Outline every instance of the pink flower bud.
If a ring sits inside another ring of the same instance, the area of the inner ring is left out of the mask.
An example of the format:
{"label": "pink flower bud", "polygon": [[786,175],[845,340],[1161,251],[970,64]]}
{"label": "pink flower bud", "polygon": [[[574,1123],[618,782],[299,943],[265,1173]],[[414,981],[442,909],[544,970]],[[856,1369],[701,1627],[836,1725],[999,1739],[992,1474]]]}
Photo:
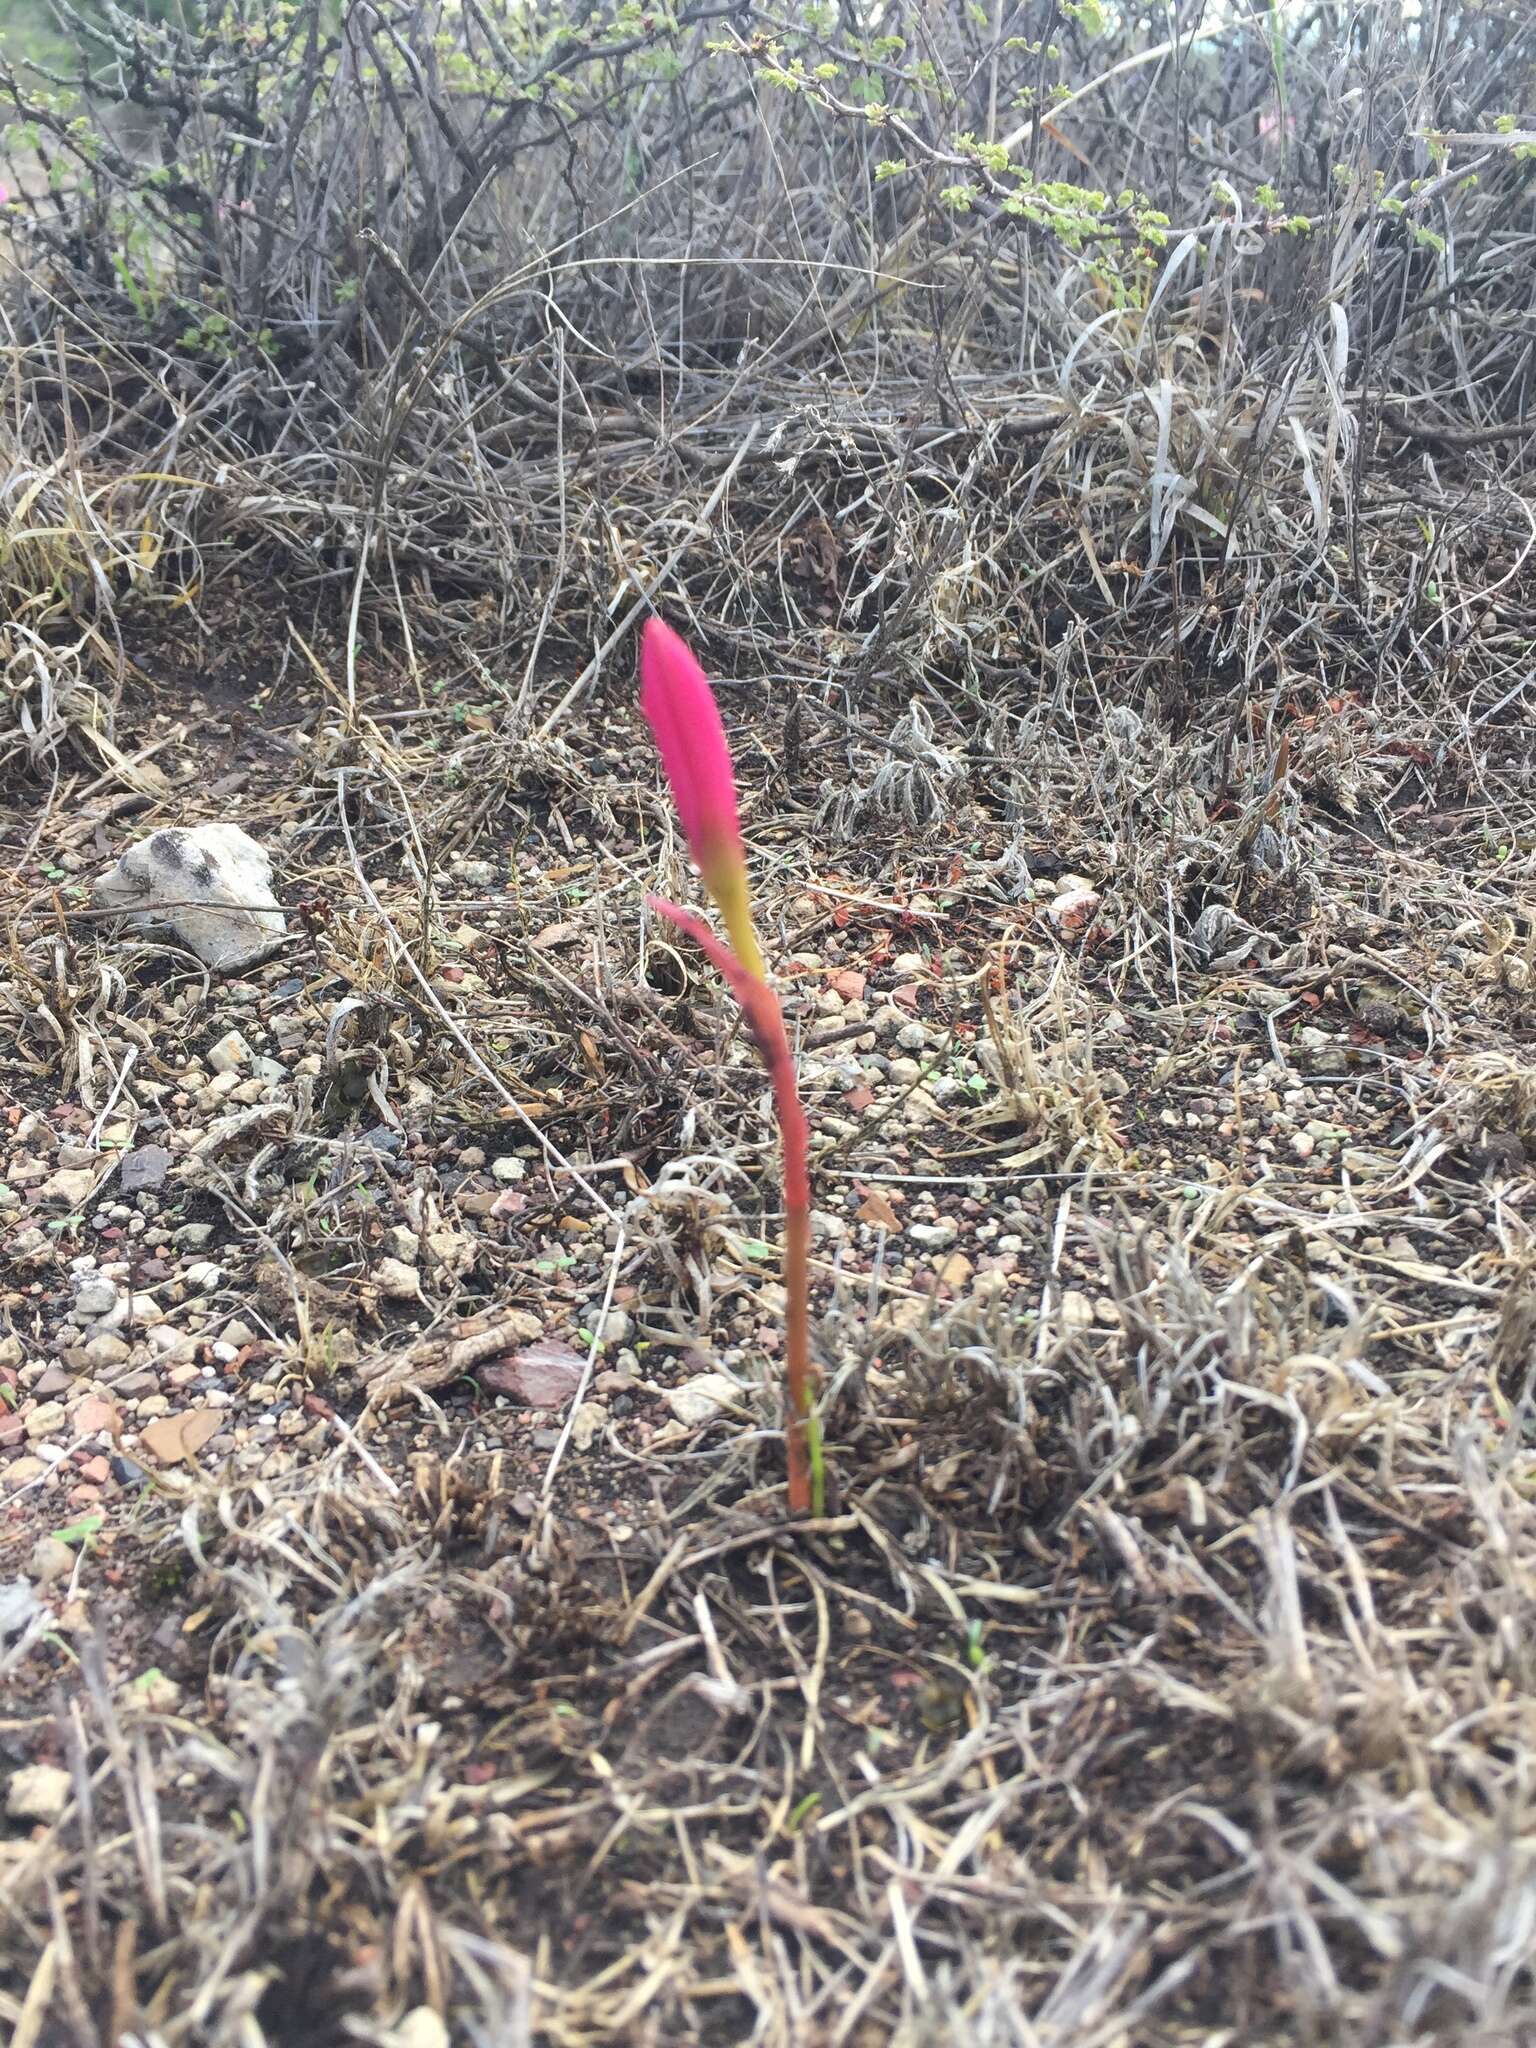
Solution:
{"label": "pink flower bud", "polygon": [[644,628],[641,656],[641,708],[652,730],[693,858],[722,915],[739,959],[759,979],[765,971],[752,924],[732,762],[717,704],[706,676],[681,638],[660,620],[651,618]]}

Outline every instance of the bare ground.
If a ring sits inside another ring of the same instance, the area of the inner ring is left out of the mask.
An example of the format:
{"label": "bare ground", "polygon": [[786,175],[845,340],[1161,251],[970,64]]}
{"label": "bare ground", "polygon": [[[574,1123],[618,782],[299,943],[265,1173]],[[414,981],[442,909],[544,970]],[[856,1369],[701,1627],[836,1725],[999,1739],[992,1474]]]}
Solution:
{"label": "bare ground", "polygon": [[[706,969],[642,919],[646,886],[689,887],[626,695],[545,739],[508,714],[487,671],[439,674],[380,647],[348,712],[339,640],[272,589],[245,588],[212,638],[154,619],[117,716],[118,747],[154,770],[139,791],[68,756],[45,809],[18,783],[3,855],[19,878],[5,1064],[4,1715],[12,1810],[0,1851],[0,2007],[20,2048],[93,2042],[1054,2043],[1522,2042],[1533,2030],[1533,1628],[1531,835],[1465,769],[1337,685],[1294,692],[1278,777],[1222,780],[1207,720],[1054,722],[1044,679],[1030,760],[899,727],[888,749],[826,721],[793,745],[751,676],[727,691],[761,904],[793,1010],[818,1147],[817,1317],[833,1495],[819,1523],[783,1519],[777,1394],[776,1183],[759,1076]],[[103,930],[83,888],[133,834],[197,817],[234,817],[276,852],[294,938],[271,964],[221,984],[172,947]],[[133,1300],[107,1345],[70,1315],[92,1270]],[[270,1067],[216,1085],[206,1056],[231,1029]],[[121,1160],[153,1145],[169,1154],[162,1183],[124,1194]]]}

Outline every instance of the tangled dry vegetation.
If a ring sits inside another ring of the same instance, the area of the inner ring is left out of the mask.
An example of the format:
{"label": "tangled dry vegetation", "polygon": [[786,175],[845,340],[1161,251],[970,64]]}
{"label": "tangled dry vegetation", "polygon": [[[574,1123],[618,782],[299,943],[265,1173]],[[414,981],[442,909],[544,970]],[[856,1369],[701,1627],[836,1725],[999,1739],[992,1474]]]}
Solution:
{"label": "tangled dry vegetation", "polygon": [[[0,42],[12,190],[0,476],[0,847],[3,851],[0,1718],[0,2013],[19,2048],[740,2042],[1017,2048],[1206,2043],[1511,2044],[1536,2034],[1536,1489],[1532,341],[1536,302],[1536,28],[1521,0],[1319,5],[762,6],[233,5],[196,30],[59,2],[79,63],[52,77]],[[721,676],[816,1136],[818,1333],[834,1499],[819,1523],[781,1519],[774,1171],[757,1070],[717,991],[639,908],[689,883],[630,704],[634,625],[654,599]],[[90,880],[145,830],[234,816],[275,855],[293,936],[284,955],[229,982],[91,913]]]}

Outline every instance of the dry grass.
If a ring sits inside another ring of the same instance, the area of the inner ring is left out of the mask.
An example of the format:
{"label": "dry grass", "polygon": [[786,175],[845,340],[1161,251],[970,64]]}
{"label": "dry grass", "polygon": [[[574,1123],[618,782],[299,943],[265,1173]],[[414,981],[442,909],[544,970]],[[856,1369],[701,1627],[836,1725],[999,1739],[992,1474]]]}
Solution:
{"label": "dry grass", "polygon": [[[18,1705],[0,1740],[71,1771],[65,1813],[0,1845],[0,2011],[20,2048],[744,2042],[811,2048],[1178,2048],[1221,2040],[1515,2048],[1534,2036],[1536,1589],[1530,683],[1536,616],[1530,401],[1533,32],[1522,9],[1446,4],[1348,23],[1326,6],[1233,26],[1123,7],[1094,42],[1059,11],[901,10],[906,47],[851,56],[857,9],[809,33],[795,90],[772,80],[798,51],[762,10],[533,42],[495,7],[455,14],[308,7],[198,54],[173,30],[88,27],[97,103],[125,95],[93,156],[25,72],[0,82],[68,178],[28,181],[0,437],[8,970],[0,1005],[11,1127],[155,1130],[213,1027],[304,1004],[318,1070],[188,1138],[179,1184],[215,1219],[231,1305],[260,1315],[310,1435],[298,1463],[218,1457],[113,1509],[112,1542],[0,1645]],[[654,597],[724,677],[760,894],[796,1014],[817,1141],[819,1338],[835,1499],[823,1523],[782,1522],[762,1082],[717,993],[638,910],[683,860],[627,708],[630,626]],[[577,1315],[535,1255],[571,1243],[594,1310],[628,1287],[656,1388],[697,1348],[740,1389],[725,1421],[668,1435],[611,1412],[595,1451],[497,1424],[456,1378],[498,1314]],[[85,915],[84,877],[124,834],[231,809],[278,844],[296,953],[234,992]],[[491,1132],[526,1147],[536,1193],[510,1223],[460,1209],[452,1156]],[[417,1313],[390,1321],[370,1289],[384,1223],[444,1242]],[[2,1298],[28,1348],[55,1342],[62,1283],[34,1247]],[[409,1168],[356,1204],[360,1127],[395,1121]],[[914,1079],[871,1022],[881,1003],[925,1021]],[[1043,217],[1006,210],[1022,189],[961,135],[1010,140]],[[35,1493],[7,1508],[19,1569],[48,1518]],[[886,91],[892,122],[860,112],[850,78]],[[1105,188],[1102,213],[1045,179]]]}

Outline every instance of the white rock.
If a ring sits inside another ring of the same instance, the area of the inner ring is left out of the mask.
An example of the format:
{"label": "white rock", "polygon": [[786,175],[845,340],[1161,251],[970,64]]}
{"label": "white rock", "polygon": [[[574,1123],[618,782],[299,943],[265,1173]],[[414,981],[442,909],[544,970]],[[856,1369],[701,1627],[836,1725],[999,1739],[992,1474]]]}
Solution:
{"label": "white rock", "polygon": [[89,1336],[113,1335],[132,1322],[145,1329],[160,1324],[164,1319],[164,1313],[148,1294],[139,1294],[131,1297],[121,1290],[112,1309],[89,1324],[85,1333]]}
{"label": "white rock", "polygon": [[610,1307],[601,1318],[594,1318],[591,1326],[599,1344],[605,1347],[622,1345],[629,1339],[633,1329],[632,1317],[622,1308]]}
{"label": "white rock", "polygon": [[397,1258],[383,1257],[374,1269],[373,1277],[382,1294],[388,1299],[407,1300],[420,1299],[421,1283],[418,1271]]}
{"label": "white rock", "polygon": [[577,1452],[585,1452],[607,1425],[609,1420],[607,1408],[601,1401],[589,1400],[582,1403],[574,1413],[571,1423],[571,1440]]}
{"label": "white rock", "polygon": [[711,1420],[723,1410],[741,1407],[743,1399],[742,1391],[732,1379],[721,1373],[705,1373],[665,1392],[665,1400],[675,1416],[686,1425],[697,1425]]}
{"label": "white rock", "polygon": [[213,1261],[192,1261],[184,1268],[181,1277],[189,1288],[201,1292],[212,1292],[221,1285],[224,1279],[224,1269]]}
{"label": "white rock", "polygon": [[53,1765],[34,1765],[21,1768],[11,1775],[7,1789],[6,1810],[13,1819],[52,1822],[62,1814],[71,1795],[71,1779],[68,1771]]}
{"label": "white rock", "polygon": [[443,2021],[431,2007],[420,2006],[406,2013],[394,2030],[392,2038],[392,2048],[449,2048],[450,2038]]}
{"label": "white rock", "polygon": [[1061,1317],[1064,1325],[1069,1328],[1085,1329],[1092,1326],[1095,1320],[1094,1308],[1090,1299],[1080,1291],[1068,1290],[1063,1293],[1061,1304]]}
{"label": "white rock", "polygon": [[236,1073],[251,1062],[253,1055],[252,1048],[238,1030],[230,1030],[209,1049],[206,1063],[215,1075]]}
{"label": "white rock", "polygon": [[493,1178],[500,1182],[509,1184],[521,1181],[526,1176],[526,1162],[520,1158],[512,1155],[505,1155],[494,1160],[490,1168]]}
{"label": "white rock", "polygon": [[919,1129],[934,1121],[940,1114],[939,1106],[927,1088],[918,1087],[906,1098],[903,1113],[905,1122],[910,1128]]}
{"label": "white rock", "polygon": [[467,1232],[445,1229],[427,1232],[425,1243],[432,1265],[443,1270],[451,1278],[462,1277],[474,1267],[481,1249],[480,1242]]}
{"label": "white rock", "polygon": [[952,1219],[942,1219],[934,1224],[915,1223],[908,1225],[908,1235],[912,1241],[930,1249],[946,1249],[955,1243],[959,1234],[958,1227]]}
{"label": "white rock", "polygon": [[97,904],[125,912],[136,930],[168,923],[178,937],[210,967],[229,972],[252,965],[275,951],[287,935],[287,924],[272,895],[272,865],[263,848],[236,824],[218,823],[162,830],[128,848],[113,870],[96,883]]}
{"label": "white rock", "polygon": [[52,1174],[39,1189],[39,1198],[45,1201],[63,1201],[72,1208],[84,1204],[91,1196],[97,1176],[90,1168],[61,1168]]}

